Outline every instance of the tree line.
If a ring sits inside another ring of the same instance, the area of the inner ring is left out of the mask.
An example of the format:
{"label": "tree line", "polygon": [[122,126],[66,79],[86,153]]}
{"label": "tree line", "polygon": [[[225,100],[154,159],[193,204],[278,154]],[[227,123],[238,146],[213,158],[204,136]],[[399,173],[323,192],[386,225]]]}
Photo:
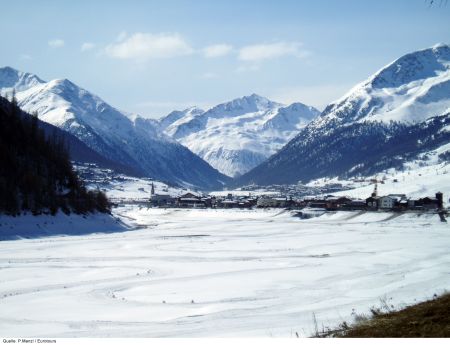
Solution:
{"label": "tree line", "polygon": [[48,135],[40,128],[37,114],[28,114],[20,110],[14,92],[10,100],[0,96],[0,213],[17,216],[22,212],[30,212],[35,215],[44,213],[54,215],[60,210],[67,214],[73,212],[79,214],[91,212],[110,212],[110,204],[105,194],[99,190],[88,190],[73,168],[70,160],[68,145],[62,132],[55,131]]}

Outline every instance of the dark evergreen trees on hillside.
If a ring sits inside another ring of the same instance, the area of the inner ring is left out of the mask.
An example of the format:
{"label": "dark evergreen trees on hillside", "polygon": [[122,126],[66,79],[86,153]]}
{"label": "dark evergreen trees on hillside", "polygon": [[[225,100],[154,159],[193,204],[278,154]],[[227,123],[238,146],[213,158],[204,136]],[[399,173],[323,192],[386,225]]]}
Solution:
{"label": "dark evergreen trees on hillside", "polygon": [[48,136],[40,127],[36,114],[30,115],[21,111],[13,95],[11,102],[0,96],[0,213],[16,215],[23,211],[30,211],[34,214],[47,213],[56,214],[59,209],[66,213],[84,213],[97,211],[102,212],[110,212],[110,206],[105,194],[100,191],[88,191],[78,177],[71,164],[67,145],[63,137],[56,132]]}

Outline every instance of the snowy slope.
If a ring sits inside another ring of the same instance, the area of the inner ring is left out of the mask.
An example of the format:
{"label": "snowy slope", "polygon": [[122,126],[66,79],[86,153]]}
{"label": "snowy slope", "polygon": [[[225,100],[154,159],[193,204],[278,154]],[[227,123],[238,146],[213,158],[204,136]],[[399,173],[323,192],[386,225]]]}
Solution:
{"label": "snowy slope", "polygon": [[103,233],[120,232],[129,230],[132,228],[111,215],[99,213],[83,215],[72,214],[68,215],[60,212],[54,216],[50,215],[43,215],[35,216],[31,214],[24,214],[18,217],[8,216],[2,214],[0,217],[0,241],[30,238],[36,238],[52,236],[77,236],[95,233]]}
{"label": "snowy slope", "polygon": [[36,76],[30,73],[26,73],[18,71],[10,67],[5,67],[0,69],[0,85],[3,90],[1,91],[12,91],[14,88],[17,92],[25,90],[33,86],[38,85],[45,82]]}
{"label": "snowy slope", "polygon": [[319,114],[319,111],[312,107],[299,103],[295,103],[287,107],[254,94],[218,105],[205,112],[197,109],[188,109],[183,112],[174,112],[160,120],[166,133],[176,139],[204,159],[214,167],[226,175],[235,176],[246,172],[256,166],[278,150],[302,128],[310,121]]}
{"label": "snowy slope", "polygon": [[108,199],[114,203],[119,204],[126,202],[138,201],[145,203],[150,201],[152,186],[156,194],[167,194],[171,196],[176,197],[189,192],[196,193],[196,191],[184,188],[173,186],[150,178],[129,176],[124,174],[118,173],[110,169],[101,168],[94,164],[75,164],[74,167],[80,177],[84,182],[87,188],[95,190],[98,189],[106,193]]}
{"label": "snowy slope", "polygon": [[[170,126],[175,122],[183,118],[184,120],[180,122],[178,122],[178,126],[182,123],[188,122],[189,121],[195,117],[204,113],[204,110],[201,109],[196,107],[191,107],[181,111],[173,111],[164,117],[159,120],[160,126],[164,129],[165,129]],[[170,129],[169,132],[171,131]]]}
{"label": "snowy slope", "polygon": [[439,44],[431,48],[415,52],[405,55],[386,66],[363,82],[355,87],[341,99],[327,106],[315,125],[323,127],[326,123],[336,120],[342,123],[347,123],[355,121],[382,121],[386,123],[390,121],[396,121],[408,123],[415,123],[423,121],[429,117],[436,116],[449,111],[450,107],[450,49],[448,45]]}
{"label": "snowy slope", "polygon": [[430,48],[405,55],[377,72],[362,83],[357,85],[339,100],[329,105],[318,118],[312,121],[293,139],[276,154],[241,178],[237,184],[255,183],[260,184],[305,182],[316,178],[338,176],[345,177],[361,174],[365,176],[393,167],[400,168],[404,163],[422,153],[433,150],[448,141],[448,125],[450,105],[450,46],[440,44]]}
{"label": "snowy slope", "polygon": [[[443,154],[449,154],[450,150],[450,142],[438,148],[418,157],[418,159],[406,163],[403,170],[390,169],[382,173],[368,176],[366,180],[374,179],[383,180],[384,184],[378,183],[378,191],[379,195],[395,194],[401,192],[412,198],[420,198],[426,196],[434,196],[436,192],[441,191],[444,195],[444,205],[449,205],[450,201],[450,161],[444,161],[439,157]],[[338,195],[345,195],[357,198],[366,199],[372,192],[374,187],[372,183],[348,181],[335,179],[333,180],[328,180],[328,183],[335,182],[354,188],[334,194]],[[316,181],[311,181],[309,185],[314,186],[320,185],[323,181],[318,180]]]}
{"label": "snowy slope", "polygon": [[93,94],[79,87],[67,79],[61,79],[45,82],[37,77],[22,73],[9,68],[2,68],[0,72],[0,77],[5,76],[4,80],[0,78],[0,88],[3,93],[11,92],[12,88],[17,87],[17,97],[19,106],[30,113],[37,112],[40,119],[59,127],[73,134],[94,150],[107,158],[132,167],[144,175],[162,180],[207,188],[220,186],[227,179],[200,158],[162,132],[157,122],[136,117],[132,120]]}

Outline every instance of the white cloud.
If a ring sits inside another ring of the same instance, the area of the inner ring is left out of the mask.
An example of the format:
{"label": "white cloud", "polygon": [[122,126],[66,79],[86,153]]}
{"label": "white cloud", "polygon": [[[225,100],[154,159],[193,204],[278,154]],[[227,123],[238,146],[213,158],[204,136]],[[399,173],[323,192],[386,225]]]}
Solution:
{"label": "white cloud", "polygon": [[227,55],[232,52],[233,48],[231,45],[225,44],[214,44],[216,45],[211,45],[204,48],[203,51],[205,57],[208,58],[212,58],[221,57]]}
{"label": "white cloud", "polygon": [[81,46],[81,51],[83,52],[91,50],[94,48],[95,48],[95,44],[90,42],[84,42]]}
{"label": "white cloud", "polygon": [[106,54],[112,58],[123,59],[146,60],[156,58],[169,58],[178,56],[189,55],[194,51],[190,46],[179,34],[173,33],[161,33],[157,34],[147,33],[138,33],[140,32],[127,36],[125,32],[120,34],[117,42],[109,45],[105,48]]}
{"label": "white cloud", "polygon": [[252,62],[265,60],[277,58],[285,56],[304,57],[310,54],[306,51],[301,49],[302,45],[300,42],[275,42],[277,43],[259,44],[246,46],[240,49],[239,53],[238,58],[243,61],[252,61]]}
{"label": "white cloud", "polygon": [[64,46],[65,44],[64,40],[60,39],[54,39],[49,41],[48,40],[48,45],[53,48],[59,48]]}

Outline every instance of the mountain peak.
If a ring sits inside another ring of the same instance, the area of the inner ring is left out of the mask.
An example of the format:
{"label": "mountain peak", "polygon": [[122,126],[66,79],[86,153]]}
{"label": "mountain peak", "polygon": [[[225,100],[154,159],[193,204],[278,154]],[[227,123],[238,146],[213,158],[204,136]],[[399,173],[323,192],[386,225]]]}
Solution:
{"label": "mountain peak", "polygon": [[441,42],[436,44],[430,48],[434,50],[445,49],[449,49],[450,47],[449,45]]}
{"label": "mountain peak", "polygon": [[245,113],[249,113],[261,111],[265,111],[276,108],[283,106],[266,98],[253,93],[253,94],[239,98],[234,99],[228,102],[223,103],[216,106],[211,109],[204,114],[221,114],[227,116],[237,116],[241,115]]}
{"label": "mountain peak", "polygon": [[357,85],[341,98],[326,107],[321,116],[310,125],[320,128],[329,124],[334,125],[338,122],[347,124],[356,121],[376,121],[387,122],[394,121],[409,124],[420,122],[430,117],[442,114],[450,108],[450,100],[448,96],[450,88],[450,46],[445,44],[440,44],[404,55],[379,70],[365,81]]}
{"label": "mountain peak", "polygon": [[17,74],[21,73],[21,72],[9,66],[5,66],[0,68],[0,73],[12,73]]}
{"label": "mountain peak", "polygon": [[64,78],[60,79],[55,79],[49,82],[48,84],[52,86],[60,86],[66,88],[74,88],[81,89],[81,88],[68,79]]}
{"label": "mountain peak", "polygon": [[263,128],[268,129],[270,128],[282,131],[292,131],[295,129],[299,130],[304,127],[312,120],[317,117],[321,113],[317,109],[311,106],[308,106],[299,102],[297,102],[285,107],[279,108],[277,112],[265,123]]}
{"label": "mountain peak", "polygon": [[0,88],[13,89],[20,91],[25,90],[34,86],[45,82],[35,75],[34,74],[22,72],[8,66],[4,66],[6,67],[0,68]]}
{"label": "mountain peak", "polygon": [[407,54],[397,59],[380,70],[371,77],[368,81],[375,88],[397,87],[411,82],[436,76],[440,72],[448,71],[450,68],[450,46],[441,43],[432,47]]}
{"label": "mountain peak", "polygon": [[255,93],[252,93],[252,94],[248,96],[244,96],[243,98],[245,98],[257,101],[270,101],[265,97],[261,96]]}
{"label": "mountain peak", "polygon": [[159,119],[160,124],[163,129],[165,129],[177,121],[183,118],[189,117],[195,117],[200,115],[204,113],[204,110],[196,106],[193,106],[188,108],[181,111],[177,110],[173,111],[167,115]]}
{"label": "mountain peak", "polygon": [[174,112],[162,119],[161,123],[168,121],[168,117],[176,117],[178,121],[173,121],[168,127],[164,127],[166,133],[186,146],[220,171],[230,176],[235,176],[246,172],[260,163],[279,149],[313,118],[318,115],[318,111],[312,107],[307,106],[301,103],[296,103],[286,107],[254,93],[218,105],[197,116],[186,115],[181,117],[180,112]]}
{"label": "mountain peak", "polygon": [[310,116],[310,118],[313,118],[320,114],[319,110],[312,106],[305,105],[304,103],[299,102],[295,102],[283,108],[279,110],[282,111],[287,111],[300,112],[304,112],[306,116]]}
{"label": "mountain peak", "polygon": [[250,94],[252,95],[242,97],[241,99],[246,100],[250,102],[253,102],[257,104],[266,105],[272,103],[276,103],[274,102],[273,102],[267,98],[259,95],[255,93]]}
{"label": "mountain peak", "polygon": [[196,106],[192,106],[190,107],[185,109],[180,112],[181,114],[182,112],[183,116],[189,115],[193,117],[203,114],[205,111],[202,109]]}
{"label": "mountain peak", "polygon": [[189,107],[182,111],[186,112],[190,112],[197,111],[195,112],[199,111],[203,112],[205,111],[197,106],[192,106],[190,107]]}

